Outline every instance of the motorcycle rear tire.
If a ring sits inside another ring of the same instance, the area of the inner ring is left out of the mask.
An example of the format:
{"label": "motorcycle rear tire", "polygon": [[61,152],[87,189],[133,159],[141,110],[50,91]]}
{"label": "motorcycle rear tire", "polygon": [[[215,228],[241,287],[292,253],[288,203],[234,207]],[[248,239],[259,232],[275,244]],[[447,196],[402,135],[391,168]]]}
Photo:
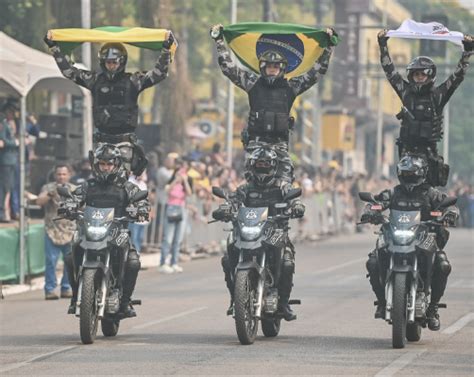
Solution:
{"label": "motorcycle rear tire", "polygon": [[281,318],[276,318],[278,319],[262,319],[261,321],[262,331],[265,337],[275,337],[279,334],[281,322]]}
{"label": "motorcycle rear tire", "polygon": [[258,276],[256,272],[252,270],[238,270],[235,278],[234,299],[234,307],[236,331],[240,342],[243,345],[249,345],[254,343],[258,329],[258,320],[255,316],[255,306],[254,306],[257,294],[257,288]]}
{"label": "motorcycle rear tire", "polygon": [[392,346],[397,349],[404,348],[406,343],[407,314],[407,276],[403,273],[395,273],[393,281],[393,297],[392,320]]}
{"label": "motorcycle rear tire", "polygon": [[416,323],[411,323],[407,324],[406,335],[407,340],[413,342],[419,341],[421,338],[421,334],[422,328],[421,330],[421,325],[415,322]]}
{"label": "motorcycle rear tire", "polygon": [[107,337],[112,337],[117,335],[119,329],[120,321],[121,320],[117,320],[105,319],[105,318],[101,320],[101,327],[103,335]]}
{"label": "motorcycle rear tire", "polygon": [[87,344],[92,344],[94,341],[97,333],[98,323],[98,302],[101,277],[101,273],[99,270],[91,269],[85,269],[82,276],[82,285],[80,311],[80,335],[82,343]]}

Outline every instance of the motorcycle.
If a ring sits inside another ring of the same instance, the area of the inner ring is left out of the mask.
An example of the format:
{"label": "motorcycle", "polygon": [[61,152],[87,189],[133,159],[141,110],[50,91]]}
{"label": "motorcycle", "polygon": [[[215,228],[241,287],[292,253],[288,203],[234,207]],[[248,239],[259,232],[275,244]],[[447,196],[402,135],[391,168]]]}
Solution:
{"label": "motorcycle", "polygon": [[[437,228],[445,225],[445,217],[448,212],[443,210],[456,203],[457,197],[446,197],[436,209],[430,212],[432,219],[425,221],[421,221],[421,211],[406,211],[390,209],[389,217],[382,214],[383,205],[375,199],[371,193],[360,191],[359,196],[361,200],[370,203],[370,210],[378,215],[378,221],[363,221],[358,224],[369,223],[382,224],[376,244],[376,250],[381,279],[385,281],[385,296],[386,300],[385,321],[392,325],[392,348],[405,348],[406,340],[415,342],[421,339],[421,329],[427,327],[427,319],[426,312],[428,308],[433,265],[436,254],[440,249],[437,243]],[[381,263],[382,252],[389,262],[388,266]],[[446,304],[439,304],[439,308],[446,308]]]}
{"label": "motorcycle", "polygon": [[[267,337],[276,337],[279,333],[282,316],[278,311],[279,296],[277,289],[280,275],[281,261],[285,248],[293,248],[288,236],[288,220],[292,217],[289,213],[289,201],[301,195],[301,189],[292,189],[286,194],[282,203],[277,203],[272,206],[272,216],[269,216],[269,207],[259,207],[255,208],[241,206],[239,209],[228,193],[218,187],[213,187],[212,191],[215,196],[225,199],[230,211],[230,216],[222,221],[231,221],[233,226],[227,241],[228,248],[232,248],[239,254],[239,259],[233,275],[234,289],[234,307],[233,316],[235,320],[236,330],[239,341],[244,345],[254,344],[260,320],[263,334]],[[300,300],[290,300],[288,304],[301,304]],[[218,221],[214,220],[209,223]]]}
{"label": "motorcycle", "polygon": [[[127,207],[127,213],[132,216],[114,217],[114,208],[97,208],[86,205],[83,211],[79,210],[80,197],[70,192],[67,187],[58,187],[57,192],[66,199],[59,208],[58,213],[68,219],[77,221],[78,226],[73,238],[73,247],[78,247],[83,250],[82,262],[78,269],[76,281],[78,282],[78,295],[75,310],[75,316],[79,317],[81,341],[85,344],[94,343],[100,319],[103,336],[114,336],[118,333],[120,321],[123,317],[120,312],[123,279],[130,246],[130,238],[127,223],[137,221],[136,208],[132,206]],[[135,203],[147,198],[148,191],[139,191],[130,199],[130,203]],[[132,300],[131,305],[141,305],[141,300]]]}

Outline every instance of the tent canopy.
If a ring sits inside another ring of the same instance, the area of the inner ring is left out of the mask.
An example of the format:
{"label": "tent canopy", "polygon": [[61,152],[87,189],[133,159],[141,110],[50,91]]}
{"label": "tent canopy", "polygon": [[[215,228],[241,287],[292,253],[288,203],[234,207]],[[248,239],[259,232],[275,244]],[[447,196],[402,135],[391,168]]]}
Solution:
{"label": "tent canopy", "polygon": [[[66,92],[78,95],[84,95],[84,92],[75,84],[69,80],[64,78],[57,66],[53,57],[48,54],[42,52],[25,45],[10,37],[3,32],[0,32],[0,91],[8,95],[19,95],[24,98],[37,83],[42,82],[42,88]],[[62,78],[61,85],[57,85],[59,81],[54,79],[50,86],[46,81],[42,81],[49,78]]]}

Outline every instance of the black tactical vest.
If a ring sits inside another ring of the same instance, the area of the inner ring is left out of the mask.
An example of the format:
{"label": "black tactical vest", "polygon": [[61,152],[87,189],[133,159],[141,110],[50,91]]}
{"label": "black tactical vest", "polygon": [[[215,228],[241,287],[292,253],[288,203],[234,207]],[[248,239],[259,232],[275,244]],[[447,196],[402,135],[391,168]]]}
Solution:
{"label": "black tactical vest", "polygon": [[287,142],[290,127],[289,114],[296,96],[286,80],[284,79],[277,79],[273,85],[269,85],[263,78],[259,78],[248,94],[249,98],[250,111],[248,125],[248,132],[251,140],[258,136],[268,138],[269,141],[281,139]]}
{"label": "black tactical vest", "polygon": [[402,112],[401,120],[400,139],[403,143],[410,144],[420,144],[435,143],[441,140],[443,135],[443,120],[442,109],[438,109],[435,103],[433,90],[428,90],[418,94],[410,89],[403,100],[403,104],[409,112]]}
{"label": "black tactical vest", "polygon": [[116,185],[100,183],[94,180],[89,180],[88,183],[87,192],[85,201],[86,205],[98,208],[114,208],[116,217],[126,216],[126,212],[125,210],[128,204],[128,196],[124,187],[120,187]]}
{"label": "black tactical vest", "polygon": [[431,219],[430,213],[431,209],[430,192],[430,186],[426,184],[421,185],[416,187],[409,193],[403,186],[399,185],[395,187],[391,201],[390,208],[392,209],[406,211],[421,211],[421,220],[424,221]]}
{"label": "black tactical vest", "polygon": [[113,80],[108,80],[105,74],[100,74],[96,82],[92,91],[93,95],[93,113],[94,123],[100,132],[108,134],[120,134],[134,132],[138,122],[138,107],[137,103],[138,95],[138,91],[132,83],[130,79],[130,73],[117,74]]}

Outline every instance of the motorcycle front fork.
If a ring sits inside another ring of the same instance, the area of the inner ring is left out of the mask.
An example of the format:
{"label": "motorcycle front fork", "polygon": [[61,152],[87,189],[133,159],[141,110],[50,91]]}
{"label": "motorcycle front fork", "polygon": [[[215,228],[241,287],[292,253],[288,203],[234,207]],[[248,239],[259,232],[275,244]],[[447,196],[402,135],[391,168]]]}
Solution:
{"label": "motorcycle front fork", "polygon": [[266,256],[265,252],[263,252],[262,255],[260,263],[258,263],[260,266],[259,276],[258,280],[257,291],[257,301],[255,304],[255,317],[260,320],[261,315],[263,300],[263,295],[265,279],[262,275],[264,270],[265,270]]}
{"label": "motorcycle front fork", "polygon": [[[417,288],[418,283],[417,278],[413,277],[410,280],[409,293],[407,297],[407,319],[408,323],[413,323],[415,320],[416,298]],[[392,272],[389,279],[386,284],[385,289],[386,305],[385,320],[391,324],[391,313],[393,306],[393,280],[394,272]],[[418,262],[417,258],[414,258],[413,270],[412,274],[417,275],[417,264]],[[391,257],[389,271],[393,271],[393,257]]]}

